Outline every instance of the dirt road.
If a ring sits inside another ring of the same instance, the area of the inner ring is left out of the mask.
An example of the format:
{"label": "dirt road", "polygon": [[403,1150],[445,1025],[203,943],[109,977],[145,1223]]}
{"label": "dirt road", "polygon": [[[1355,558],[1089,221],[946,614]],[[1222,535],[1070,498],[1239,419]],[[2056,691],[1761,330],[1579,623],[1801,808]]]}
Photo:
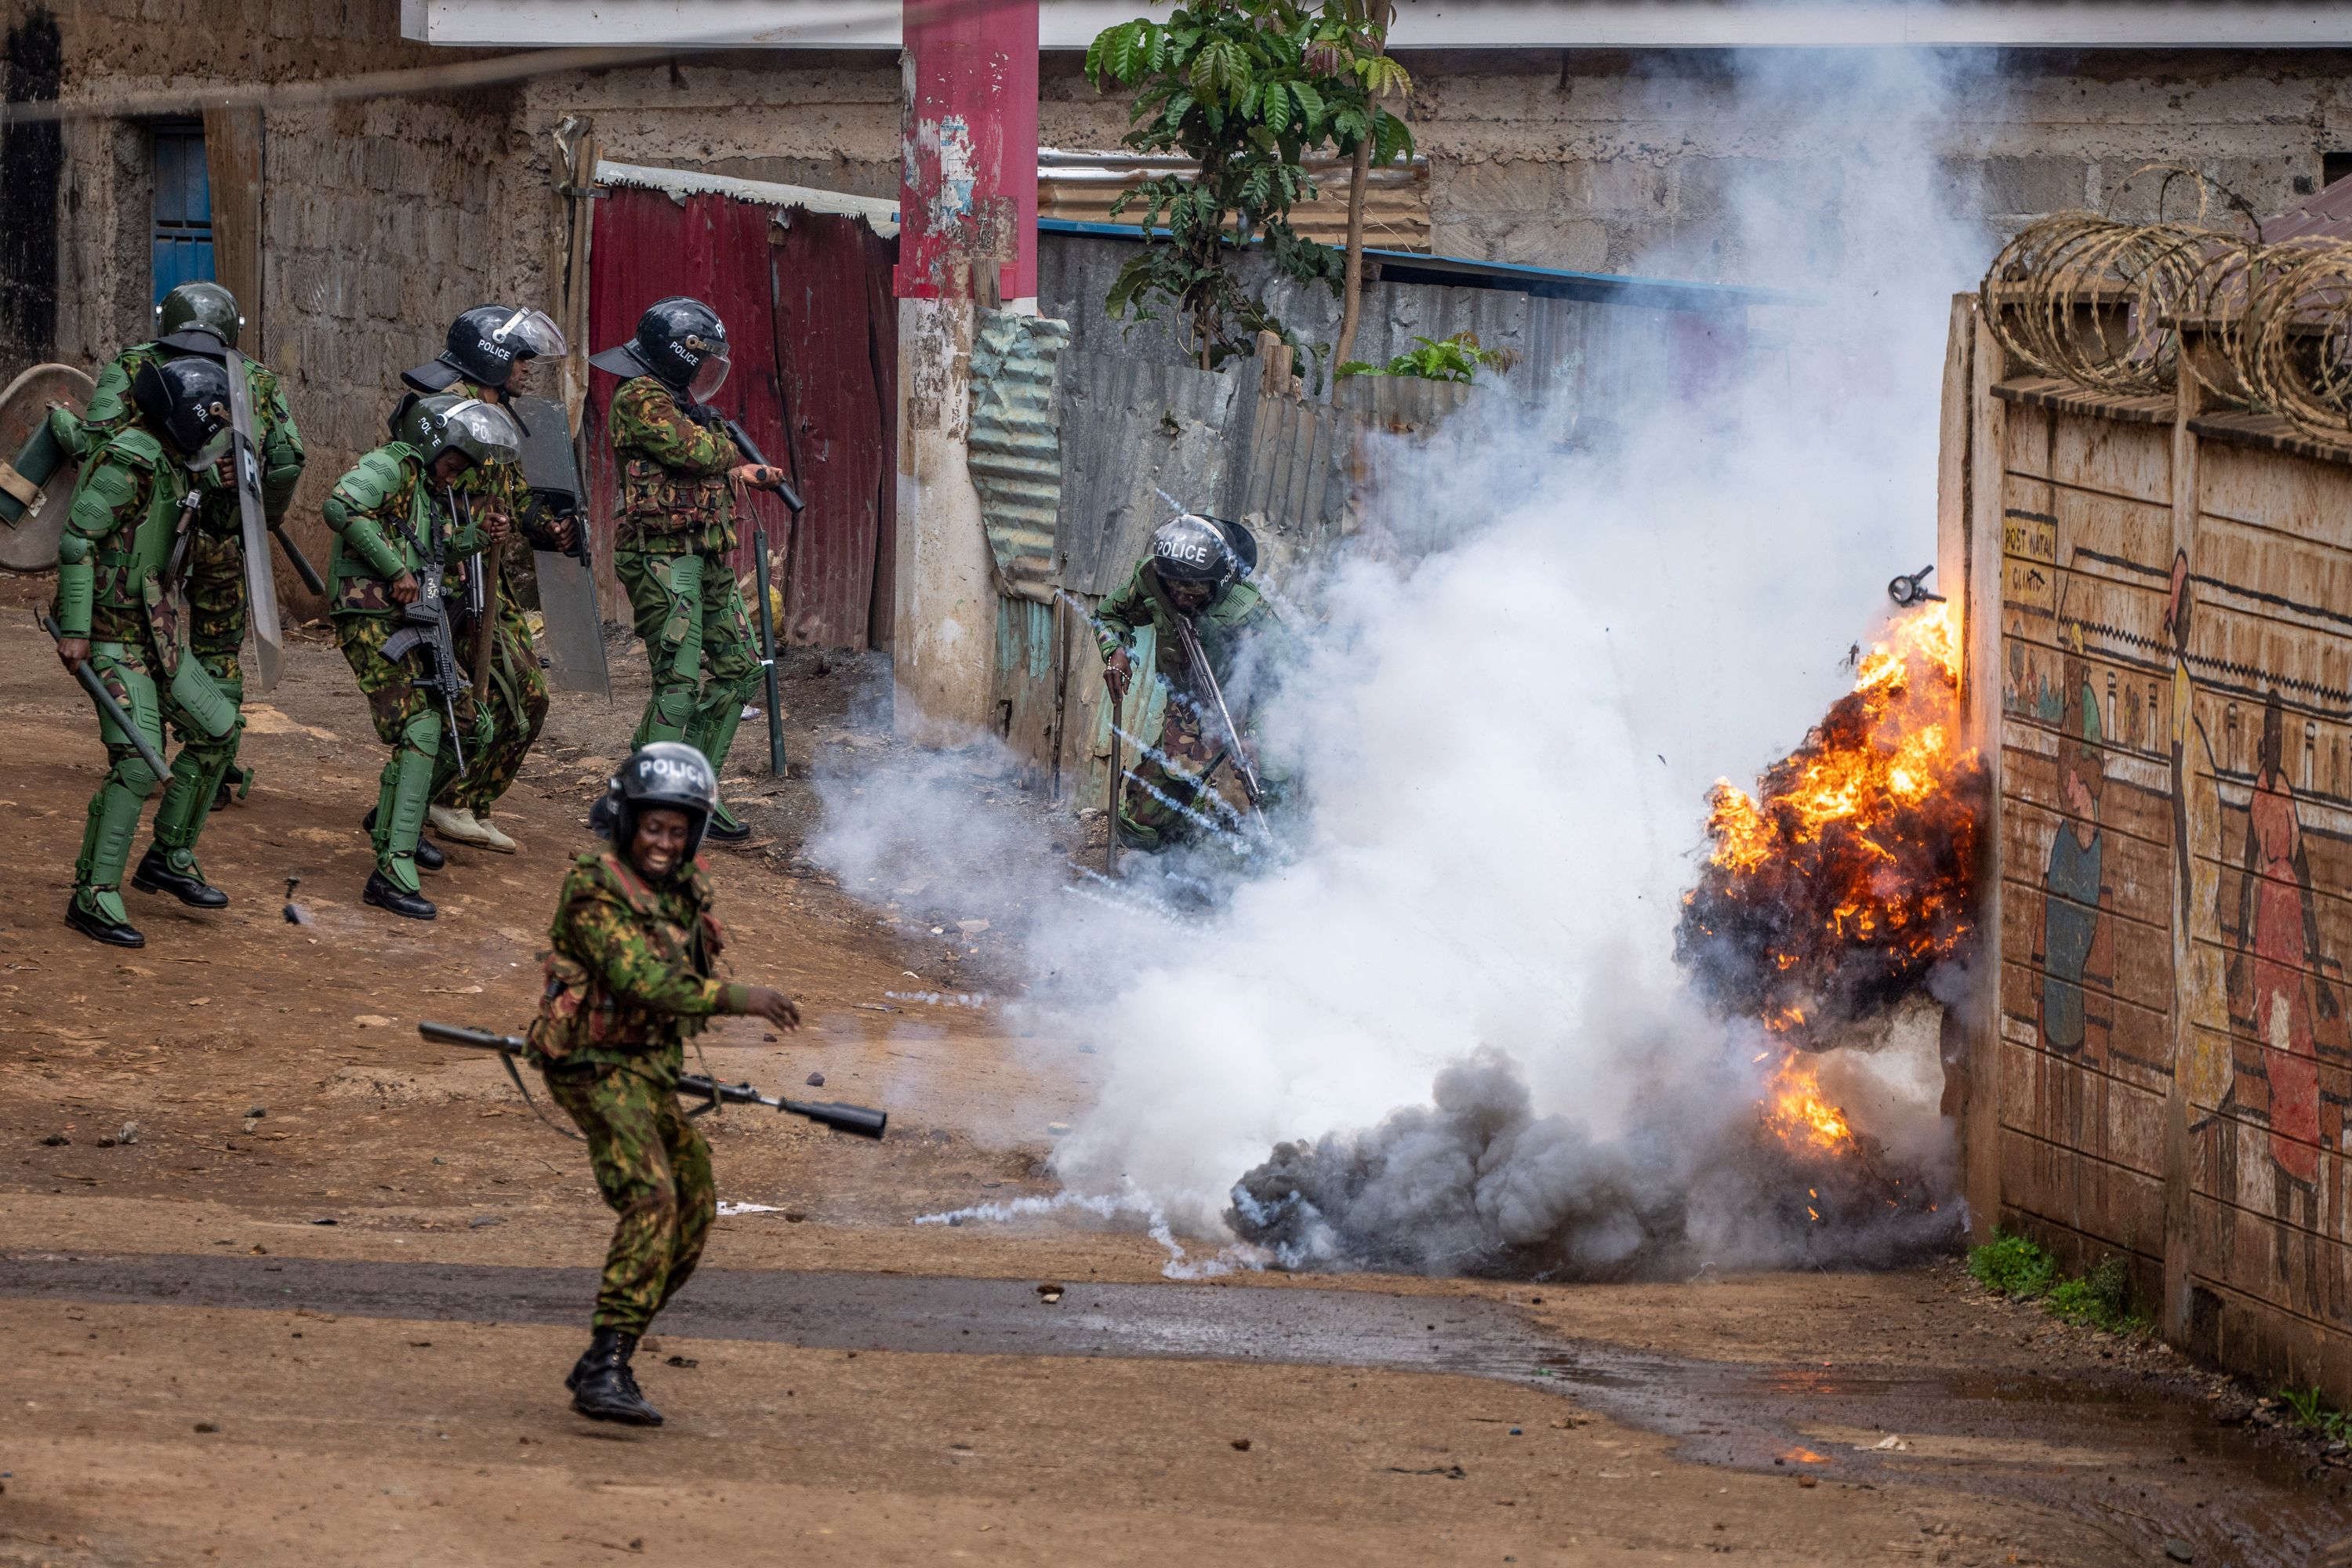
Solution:
{"label": "dirt road", "polygon": [[[827,1096],[889,1106],[893,1133],[879,1147],[734,1110],[710,1123],[724,1198],[765,1207],[719,1220],[707,1268],[638,1360],[671,1425],[650,1434],[591,1426],[562,1403],[607,1226],[573,1147],[541,1130],[490,1061],[416,1039],[419,1016],[512,1027],[528,1015],[548,905],[604,765],[622,752],[636,705],[563,699],[504,819],[525,850],[512,858],[454,849],[431,926],[393,921],[358,902],[379,750],[331,645],[304,642],[287,684],[248,710],[254,796],[216,818],[203,860],[234,904],[209,917],[132,893],[144,951],[101,950],[59,924],[84,803],[102,764],[87,710],[29,625],[27,584],[0,592],[0,805],[15,828],[0,854],[0,1563],[1676,1563],[1731,1555],[1759,1563],[2300,1563],[2348,1525],[2314,1451],[2244,1425],[2245,1404],[2156,1350],[2071,1330],[1983,1297],[1947,1265],[1902,1274],[1576,1289],[1369,1278],[1167,1282],[1149,1239],[1065,1220],[919,1228],[918,1215],[1044,1192],[1050,1127],[1087,1104],[1093,1060],[1076,1041],[1007,1037],[989,1009],[926,1009],[888,994],[988,988],[1003,973],[985,934],[898,918],[807,875],[797,846],[816,808],[805,781],[743,780],[761,845],[713,857],[740,975],[791,987],[811,1023],[789,1042],[733,1020],[712,1032],[713,1070],[780,1089],[822,1070]],[[790,744],[821,769],[867,766],[890,753],[848,669],[798,663]],[[290,877],[311,925],[279,916]]]}

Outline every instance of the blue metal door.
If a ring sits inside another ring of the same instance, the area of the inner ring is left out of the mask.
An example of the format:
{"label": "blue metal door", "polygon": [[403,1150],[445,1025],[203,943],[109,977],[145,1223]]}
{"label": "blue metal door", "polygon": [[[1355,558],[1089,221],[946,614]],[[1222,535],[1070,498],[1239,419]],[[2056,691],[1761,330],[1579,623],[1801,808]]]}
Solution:
{"label": "blue metal door", "polygon": [[169,290],[184,282],[215,278],[209,185],[204,138],[200,123],[158,125],[152,132],[153,201],[152,232],[152,300],[159,303]]}

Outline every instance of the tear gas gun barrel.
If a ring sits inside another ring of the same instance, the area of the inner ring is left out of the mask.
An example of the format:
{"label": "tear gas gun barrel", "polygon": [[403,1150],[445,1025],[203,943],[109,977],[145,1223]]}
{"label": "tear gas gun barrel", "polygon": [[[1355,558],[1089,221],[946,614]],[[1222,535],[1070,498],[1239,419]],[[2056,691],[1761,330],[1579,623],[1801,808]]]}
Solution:
{"label": "tear gas gun barrel", "polygon": [[[86,658],[75,661],[71,668],[74,677],[94,700],[101,713],[126,735],[127,739],[158,779],[169,778],[171,770],[108,689]],[[58,622],[45,611],[38,617],[40,625],[54,641],[63,642],[65,637]]]}
{"label": "tear gas gun barrel", "polygon": [[722,416],[719,422],[737,448],[750,460],[777,476],[772,487],[795,516],[805,510],[805,502],[790,482],[780,467],[770,462],[737,420]]}
{"label": "tear gas gun barrel", "polygon": [[1225,731],[1234,769],[1263,831],[1267,827],[1263,816],[1262,786],[1217,681],[1190,619],[1179,613],[1172,619],[1194,677],[1211,696]]}
{"label": "tear gas gun barrel", "polygon": [[[747,1083],[725,1084],[704,1074],[681,1074],[677,1092],[688,1098],[699,1098],[708,1102],[688,1112],[689,1116],[703,1114],[724,1102],[755,1104],[799,1116],[835,1131],[877,1141],[883,1138],[888,1116],[884,1110],[837,1102],[813,1102],[762,1095]],[[422,1038],[501,1053],[510,1076],[515,1077],[514,1060],[528,1054],[528,1045],[521,1037],[421,1020],[416,1026]]]}
{"label": "tear gas gun barrel", "polygon": [[399,626],[385,642],[381,651],[387,662],[398,663],[413,651],[422,655],[421,673],[415,685],[436,695],[444,710],[454,764],[461,773],[466,765],[456,703],[457,695],[470,687],[457,664],[444,594],[445,563],[436,558],[422,563],[415,574],[419,590],[415,601],[400,607]]}

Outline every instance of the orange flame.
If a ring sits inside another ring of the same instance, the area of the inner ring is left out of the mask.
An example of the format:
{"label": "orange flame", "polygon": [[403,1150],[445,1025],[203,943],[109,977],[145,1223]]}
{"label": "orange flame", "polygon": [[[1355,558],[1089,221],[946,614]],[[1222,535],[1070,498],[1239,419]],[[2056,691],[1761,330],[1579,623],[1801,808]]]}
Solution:
{"label": "orange flame", "polygon": [[1710,795],[1710,854],[1699,885],[1687,897],[1677,949],[1720,1004],[1786,1036],[1853,1017],[1916,985],[1929,965],[1956,952],[1972,933],[1975,801],[1984,776],[1975,752],[1958,743],[1959,623],[1952,605],[1937,602],[1906,615],[1858,663],[1853,691],[1837,701],[1799,748],[1761,775],[1753,793],[1720,780]]}
{"label": "orange flame", "polygon": [[1768,1089],[1763,1113],[1767,1126],[1778,1136],[1792,1143],[1808,1144],[1826,1153],[1838,1153],[1853,1147],[1853,1135],[1843,1111],[1824,1100],[1816,1071],[1793,1051],[1783,1058]]}

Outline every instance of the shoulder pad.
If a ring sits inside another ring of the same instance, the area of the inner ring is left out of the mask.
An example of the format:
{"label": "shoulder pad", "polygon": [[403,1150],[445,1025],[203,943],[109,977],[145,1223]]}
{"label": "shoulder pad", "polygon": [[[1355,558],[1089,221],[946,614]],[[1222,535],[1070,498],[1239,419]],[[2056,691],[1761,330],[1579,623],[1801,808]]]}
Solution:
{"label": "shoulder pad", "polygon": [[116,432],[96,455],[99,461],[117,461],[147,472],[156,472],[165,466],[167,460],[159,439],[151,432],[142,427],[131,426]]}
{"label": "shoulder pad", "polygon": [[335,488],[349,506],[362,511],[371,511],[383,504],[403,483],[408,461],[414,457],[413,449],[401,443],[392,443],[364,454],[357,465],[340,479]]}

